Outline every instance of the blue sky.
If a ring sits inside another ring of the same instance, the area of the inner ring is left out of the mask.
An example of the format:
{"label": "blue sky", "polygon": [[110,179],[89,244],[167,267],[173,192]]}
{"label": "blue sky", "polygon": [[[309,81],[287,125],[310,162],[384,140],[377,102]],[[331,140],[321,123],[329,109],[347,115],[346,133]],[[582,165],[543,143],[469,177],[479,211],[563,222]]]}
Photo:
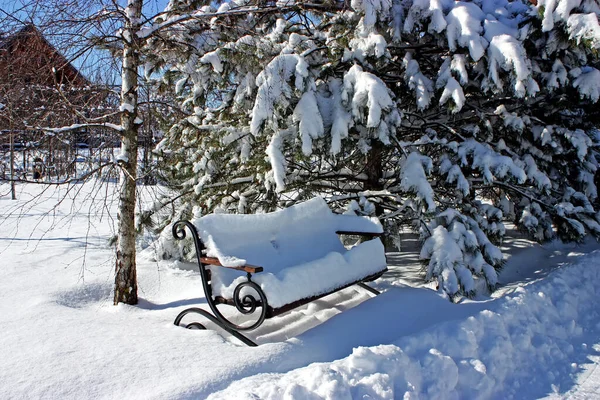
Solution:
{"label": "blue sky", "polygon": [[[145,0],[145,10],[147,14],[152,15],[158,11],[162,11],[165,7],[168,4],[169,0]],[[0,0],[0,9],[8,12],[12,12],[22,7],[22,2],[27,3],[32,0]],[[24,13],[19,13],[18,18],[22,19],[26,19],[27,15]],[[124,0],[119,0],[120,3],[124,4],[127,2]],[[4,18],[4,14],[0,13],[0,19]]]}
{"label": "blue sky", "polygon": [[[90,76],[86,71],[86,67],[95,63],[95,61],[101,58],[101,55],[94,50],[92,53],[88,53],[86,56],[71,60],[74,66],[82,71],[86,75]],[[144,13],[148,18],[163,10],[170,0],[144,0]],[[22,7],[22,3],[27,3],[33,0],[0,0],[0,10],[11,14]],[[16,13],[17,18],[25,22],[30,22],[26,12],[21,11]],[[6,14],[0,11],[0,21],[4,20]],[[126,0],[119,0],[119,3],[126,4]],[[54,42],[50,36],[46,38],[51,42]],[[59,51],[65,51],[58,46],[57,46]],[[0,31],[2,31],[4,27],[0,26]],[[45,0],[38,0],[42,2]],[[52,43],[56,46],[58,44]]]}

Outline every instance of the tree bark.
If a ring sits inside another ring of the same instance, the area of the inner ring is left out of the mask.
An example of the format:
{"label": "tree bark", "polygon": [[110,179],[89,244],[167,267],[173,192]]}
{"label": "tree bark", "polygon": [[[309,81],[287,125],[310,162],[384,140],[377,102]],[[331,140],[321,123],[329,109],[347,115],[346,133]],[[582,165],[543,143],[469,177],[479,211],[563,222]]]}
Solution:
{"label": "tree bark", "polygon": [[12,130],[12,126],[9,126],[10,136],[10,168],[11,190],[11,198],[12,200],[16,200],[15,176],[14,163],[14,133]]}
{"label": "tree bark", "polygon": [[[383,173],[383,165],[384,145],[379,140],[373,139],[371,145],[371,150],[367,153],[365,170],[367,177],[367,179],[364,184],[364,190],[378,191],[384,189],[381,180]],[[375,203],[376,213],[378,217],[382,215],[384,210],[379,203]]]}
{"label": "tree bark", "polygon": [[121,302],[132,305],[138,303],[137,288],[136,263],[136,245],[135,214],[137,170],[137,152],[138,126],[136,121],[138,109],[138,70],[140,62],[138,46],[138,40],[136,34],[139,30],[142,7],[142,0],[128,0],[124,31],[123,29],[124,42],[122,70],[121,109],[121,125],[123,129],[121,143],[121,153],[118,159],[121,167],[120,182],[122,186],[120,191],[118,221],[118,236],[116,252],[116,270],[114,294],[114,304],[116,305]]}

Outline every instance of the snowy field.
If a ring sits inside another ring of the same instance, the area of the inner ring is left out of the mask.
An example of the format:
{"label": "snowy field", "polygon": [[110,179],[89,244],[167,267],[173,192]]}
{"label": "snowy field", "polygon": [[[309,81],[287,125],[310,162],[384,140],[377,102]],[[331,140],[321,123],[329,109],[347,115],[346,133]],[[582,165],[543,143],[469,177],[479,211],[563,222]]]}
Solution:
{"label": "snowy field", "polygon": [[[5,399],[113,399],[211,399],[344,399],[349,398],[472,399],[600,398],[600,255],[600,246],[591,240],[580,246],[555,243],[539,246],[513,235],[504,245],[510,257],[500,277],[503,286],[492,297],[452,304],[418,280],[419,266],[414,248],[408,241],[402,253],[388,254],[390,271],[374,285],[385,293],[373,299],[360,288],[344,291],[268,321],[250,336],[260,344],[257,348],[246,347],[219,332],[188,330],[172,325],[176,315],[186,307],[203,303],[200,279],[193,264],[154,262],[149,251],[140,253],[138,268],[140,304],[136,306],[112,306],[113,253],[108,244],[115,216],[116,186],[94,185],[49,188],[36,200],[31,195],[41,193],[42,186],[19,186],[18,201],[11,201],[8,186],[0,183],[0,398]],[[54,209],[57,200],[65,199]]]}

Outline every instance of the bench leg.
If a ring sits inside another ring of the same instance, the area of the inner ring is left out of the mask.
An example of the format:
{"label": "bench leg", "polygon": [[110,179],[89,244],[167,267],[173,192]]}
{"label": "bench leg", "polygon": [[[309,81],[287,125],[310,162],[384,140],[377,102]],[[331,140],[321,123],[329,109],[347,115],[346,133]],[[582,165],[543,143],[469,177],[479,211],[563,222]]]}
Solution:
{"label": "bench leg", "polygon": [[[205,296],[211,312],[196,307],[187,309],[180,313],[173,323],[178,326],[185,315],[192,313],[200,314],[249,346],[258,346],[239,331],[247,331],[255,329],[263,323],[267,315],[268,305],[266,295],[257,283],[251,281],[251,274],[247,273],[247,281],[238,284],[234,290],[233,299],[233,304],[239,313],[246,315],[252,315],[256,311],[258,315],[253,323],[244,325],[238,325],[228,320],[217,308],[217,303],[213,297],[208,272],[206,268],[207,266],[202,263],[201,257],[204,246],[194,225],[187,221],[178,221],[173,226],[172,233],[175,238],[179,240],[186,238],[185,227],[191,232],[196,251],[196,254]],[[194,322],[186,326],[206,329],[200,322]],[[260,307],[260,313],[256,309]]]}
{"label": "bench leg", "polygon": [[[191,313],[196,313],[201,315],[213,322],[233,336],[235,337],[245,344],[252,347],[256,347],[257,344],[243,335],[237,331],[232,329],[225,324],[222,323],[218,318],[211,314],[207,311],[200,308],[190,308],[183,311],[177,316],[174,323],[178,327],[180,323],[184,316]],[[201,329],[206,329],[203,325],[197,322],[193,322],[187,325],[188,328],[197,327]]]}
{"label": "bench leg", "polygon": [[369,286],[363,282],[358,282],[357,285],[367,290],[375,295],[378,295],[382,293],[379,291]]}

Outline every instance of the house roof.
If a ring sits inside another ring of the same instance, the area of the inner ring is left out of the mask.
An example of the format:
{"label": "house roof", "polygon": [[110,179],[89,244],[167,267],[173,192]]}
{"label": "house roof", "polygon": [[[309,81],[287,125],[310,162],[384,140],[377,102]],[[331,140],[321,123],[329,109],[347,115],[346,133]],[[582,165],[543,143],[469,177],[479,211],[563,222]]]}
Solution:
{"label": "house roof", "polygon": [[26,24],[25,26],[11,35],[0,35],[0,59],[4,55],[9,62],[18,50],[20,44],[27,48],[29,41],[37,39],[45,49],[47,56],[45,67],[51,67],[62,72],[62,76],[67,78],[70,83],[79,86],[85,86],[90,84],[86,77],[64,57],[44,36],[33,24]]}

